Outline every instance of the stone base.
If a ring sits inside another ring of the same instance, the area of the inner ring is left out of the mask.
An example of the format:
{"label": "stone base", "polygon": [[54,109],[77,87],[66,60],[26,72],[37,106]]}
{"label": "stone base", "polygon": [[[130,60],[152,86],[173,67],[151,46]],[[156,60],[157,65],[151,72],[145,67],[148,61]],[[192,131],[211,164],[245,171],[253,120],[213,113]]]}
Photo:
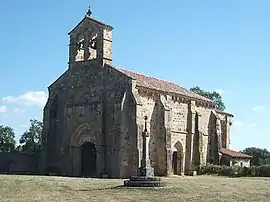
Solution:
{"label": "stone base", "polygon": [[161,187],[165,186],[165,182],[160,179],[162,178],[157,177],[153,177],[137,176],[134,176],[130,177],[130,180],[124,181],[124,186],[131,187]]}
{"label": "stone base", "polygon": [[190,176],[197,176],[197,171],[189,171],[187,174]]}
{"label": "stone base", "polygon": [[146,167],[140,167],[138,170],[138,176],[144,176],[149,177],[154,176],[154,168],[153,168],[150,166]]}

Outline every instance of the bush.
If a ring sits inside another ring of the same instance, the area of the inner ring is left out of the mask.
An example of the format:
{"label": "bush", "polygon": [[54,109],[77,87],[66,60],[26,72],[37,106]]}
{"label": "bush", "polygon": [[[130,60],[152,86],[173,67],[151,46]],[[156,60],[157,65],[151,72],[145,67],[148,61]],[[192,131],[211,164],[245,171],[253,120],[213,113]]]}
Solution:
{"label": "bush", "polygon": [[197,171],[198,174],[200,175],[204,175],[206,174],[211,175],[215,175],[233,177],[248,177],[246,176],[253,177],[270,177],[270,165],[256,166],[252,166],[248,168],[247,167],[231,166],[225,166],[206,164],[208,165],[202,166],[200,166]]}
{"label": "bush", "polygon": [[209,164],[208,164],[204,166],[200,166],[197,170],[197,173],[200,175],[210,174],[208,175],[218,174],[220,169],[221,169],[221,167],[217,165]]}
{"label": "bush", "polygon": [[258,176],[261,177],[270,177],[270,165],[262,165],[264,166],[259,166],[258,169]]}

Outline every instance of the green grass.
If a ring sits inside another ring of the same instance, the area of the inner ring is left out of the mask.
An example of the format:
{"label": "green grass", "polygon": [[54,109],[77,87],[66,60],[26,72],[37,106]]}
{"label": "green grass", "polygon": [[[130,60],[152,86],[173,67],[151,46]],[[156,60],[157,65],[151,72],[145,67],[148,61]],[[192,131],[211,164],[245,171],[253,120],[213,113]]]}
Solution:
{"label": "green grass", "polygon": [[0,175],[0,202],[9,201],[25,201],[29,202],[34,201],[81,201],[79,202],[87,201],[91,202],[98,201],[164,201],[200,201],[204,202],[211,201],[265,201],[270,202],[270,178],[231,178],[206,176],[190,177],[181,177],[163,178],[167,183],[167,187],[163,188],[130,188],[118,187],[122,185],[124,180],[120,180],[92,179],[55,177],[43,176],[29,176],[7,175]]}

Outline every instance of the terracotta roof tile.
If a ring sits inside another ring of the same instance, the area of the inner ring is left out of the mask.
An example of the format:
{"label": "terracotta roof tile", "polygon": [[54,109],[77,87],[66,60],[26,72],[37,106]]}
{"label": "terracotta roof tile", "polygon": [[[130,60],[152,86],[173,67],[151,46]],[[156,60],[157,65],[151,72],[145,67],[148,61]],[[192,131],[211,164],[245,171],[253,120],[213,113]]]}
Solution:
{"label": "terracotta roof tile", "polygon": [[146,88],[158,90],[166,92],[174,93],[178,94],[197,99],[213,103],[210,99],[207,98],[190,91],[174,83],[162,80],[157,78],[151,77],[138,73],[134,72],[130,70],[124,69],[117,67],[115,67],[117,70],[136,80],[137,85],[139,86],[146,87]]}
{"label": "terracotta roof tile", "polygon": [[239,152],[224,148],[221,148],[220,152],[225,155],[232,157],[245,158],[253,158],[252,156]]}

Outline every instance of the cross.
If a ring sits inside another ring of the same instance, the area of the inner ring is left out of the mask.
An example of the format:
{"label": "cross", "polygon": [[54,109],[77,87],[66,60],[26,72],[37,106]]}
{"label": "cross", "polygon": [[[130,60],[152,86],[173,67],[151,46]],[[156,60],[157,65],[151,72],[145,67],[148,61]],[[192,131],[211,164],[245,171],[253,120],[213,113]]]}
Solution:
{"label": "cross", "polygon": [[87,16],[91,16],[92,12],[91,11],[91,6],[89,6],[87,11],[86,14]]}

